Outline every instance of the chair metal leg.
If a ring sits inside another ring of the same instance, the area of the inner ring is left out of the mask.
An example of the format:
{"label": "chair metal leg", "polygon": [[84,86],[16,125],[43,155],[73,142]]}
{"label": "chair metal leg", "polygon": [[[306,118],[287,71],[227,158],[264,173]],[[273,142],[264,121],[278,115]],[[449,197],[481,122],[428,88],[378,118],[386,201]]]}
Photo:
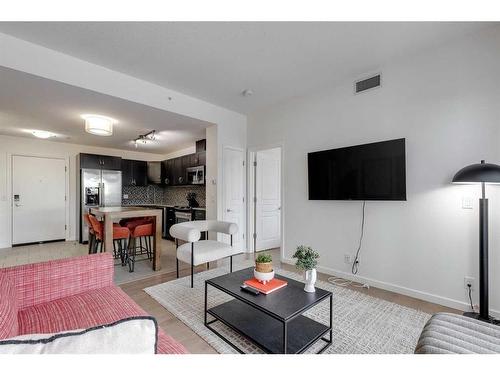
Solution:
{"label": "chair metal leg", "polygon": [[206,264],[207,270],[211,269],[210,268],[210,264],[208,261]]}
{"label": "chair metal leg", "polygon": [[133,238],[129,241],[129,258],[128,262],[129,268],[129,273],[134,272],[135,265],[136,247],[136,240],[137,239]]}
{"label": "chair metal leg", "polygon": [[193,288],[193,283],[194,265],[194,243],[191,243],[191,288]]}
{"label": "chair metal leg", "polygon": [[[230,256],[230,273],[234,272],[233,271],[233,258],[234,257]],[[233,245],[233,235],[230,235],[230,244],[232,248]]]}
{"label": "chair metal leg", "polygon": [[178,280],[179,276],[179,262],[177,258],[176,259],[176,277]]}

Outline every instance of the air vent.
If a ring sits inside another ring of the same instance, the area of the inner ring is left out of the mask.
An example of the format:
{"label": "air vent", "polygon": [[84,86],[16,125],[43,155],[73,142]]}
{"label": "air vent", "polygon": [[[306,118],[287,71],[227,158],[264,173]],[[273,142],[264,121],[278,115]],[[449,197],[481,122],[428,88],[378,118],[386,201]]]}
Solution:
{"label": "air vent", "polygon": [[355,93],[359,93],[367,90],[379,87],[381,83],[381,75],[379,74],[372,77],[355,82]]}

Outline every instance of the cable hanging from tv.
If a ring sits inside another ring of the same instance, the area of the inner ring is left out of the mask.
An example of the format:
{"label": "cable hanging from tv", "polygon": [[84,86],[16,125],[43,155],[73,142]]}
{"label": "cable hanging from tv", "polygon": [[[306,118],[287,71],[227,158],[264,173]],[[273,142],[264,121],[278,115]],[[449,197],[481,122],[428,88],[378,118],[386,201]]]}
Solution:
{"label": "cable hanging from tv", "polygon": [[355,258],[352,264],[351,270],[352,274],[356,275],[358,273],[359,269],[359,259],[360,253],[362,246],[362,242],[364,235],[365,215],[365,209],[366,201],[363,201],[362,208],[362,215],[361,230],[358,247],[356,253]]}

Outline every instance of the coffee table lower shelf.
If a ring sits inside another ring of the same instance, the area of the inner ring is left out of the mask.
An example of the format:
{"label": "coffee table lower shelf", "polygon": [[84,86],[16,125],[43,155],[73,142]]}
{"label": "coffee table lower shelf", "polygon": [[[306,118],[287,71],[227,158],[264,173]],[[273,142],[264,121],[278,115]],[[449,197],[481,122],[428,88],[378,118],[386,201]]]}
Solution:
{"label": "coffee table lower shelf", "polygon": [[[285,353],[296,354],[302,353],[319,340],[327,342],[317,353],[322,353],[325,349],[331,345],[331,328],[307,317],[300,315],[287,322],[280,321],[267,314],[244,303],[236,299],[230,301],[209,309],[206,312],[216,318],[205,323],[206,327],[216,334],[240,353],[245,353],[215,329],[212,325],[219,321],[238,333],[245,337],[267,353],[277,353],[281,354]],[[330,333],[330,339],[324,338],[327,333]]]}

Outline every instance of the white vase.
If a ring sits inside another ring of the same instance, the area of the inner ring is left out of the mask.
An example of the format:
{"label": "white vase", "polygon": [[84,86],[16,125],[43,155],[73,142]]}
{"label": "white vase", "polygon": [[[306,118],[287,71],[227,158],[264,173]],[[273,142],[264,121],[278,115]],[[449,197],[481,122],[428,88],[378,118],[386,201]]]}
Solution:
{"label": "white vase", "polygon": [[314,287],[317,277],[316,269],[311,269],[313,270],[309,270],[305,271],[304,277],[305,283],[304,291],[311,293],[315,292],[315,287]]}

